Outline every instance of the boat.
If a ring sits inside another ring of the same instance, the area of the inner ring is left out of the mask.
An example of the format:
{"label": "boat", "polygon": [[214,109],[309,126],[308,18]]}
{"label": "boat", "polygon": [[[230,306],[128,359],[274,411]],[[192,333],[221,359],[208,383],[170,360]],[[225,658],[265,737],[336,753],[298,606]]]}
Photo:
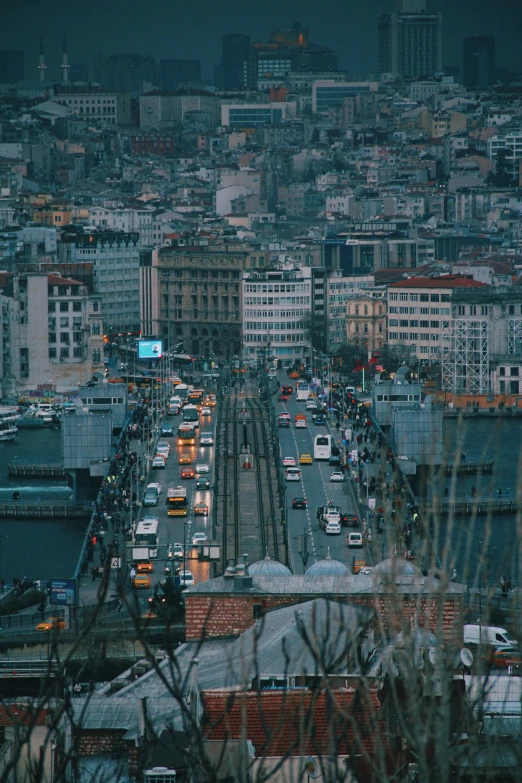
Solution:
{"label": "boat", "polygon": [[42,410],[36,407],[31,407],[18,419],[18,428],[45,428],[43,427],[58,429],[61,425],[59,416],[53,411]]}
{"label": "boat", "polygon": [[18,429],[17,425],[20,419],[20,415],[16,407],[8,406],[0,406],[0,441],[10,441],[15,439],[17,435]]}

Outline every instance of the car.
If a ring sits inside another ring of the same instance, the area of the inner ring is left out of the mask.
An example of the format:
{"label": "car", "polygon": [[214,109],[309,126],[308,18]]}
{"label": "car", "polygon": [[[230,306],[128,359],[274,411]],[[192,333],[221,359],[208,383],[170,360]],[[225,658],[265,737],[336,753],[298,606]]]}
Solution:
{"label": "car", "polygon": [[299,379],[300,375],[298,371],[294,370],[293,370],[288,373],[288,377],[291,379]]}
{"label": "car", "polygon": [[208,514],[209,508],[208,510],[208,505],[202,502],[200,502],[195,504],[194,509],[194,514],[196,515],[200,515],[207,516]]}
{"label": "car", "polygon": [[[352,570],[354,574],[358,574],[362,571],[367,567],[366,561],[361,559],[354,559],[353,562]],[[371,571],[371,566],[370,569]]]}
{"label": "car", "polygon": [[200,446],[212,446],[214,443],[213,433],[206,432],[202,433],[201,432],[200,441]]}
{"label": "car", "polygon": [[306,409],[309,410],[315,410],[316,406],[316,400],[313,398],[308,398],[306,402]]}
{"label": "car", "polygon": [[363,547],[363,538],[361,533],[353,532],[348,535],[347,539],[347,543],[348,547]]}
{"label": "car", "polygon": [[210,469],[209,465],[205,463],[197,463],[196,466],[196,471],[198,474],[209,473]]}
{"label": "car", "polygon": [[173,416],[179,415],[181,407],[180,405],[170,405],[168,411],[168,415]]}
{"label": "car", "polygon": [[331,521],[326,524],[325,530],[326,534],[340,534],[341,532],[341,525],[337,522],[336,522]]}
{"label": "car", "polygon": [[199,490],[209,490],[210,488],[210,482],[208,478],[204,477],[199,477],[197,480],[196,485],[196,489]]}
{"label": "car", "polygon": [[168,457],[170,453],[171,449],[171,447],[170,443],[166,442],[159,441],[156,447],[156,453],[164,454]]}
{"label": "car", "polygon": [[284,394],[280,394],[282,395],[279,395],[278,400],[280,402],[287,402],[288,400],[288,395]]}
{"label": "car", "polygon": [[341,465],[341,461],[340,454],[332,454],[329,459],[329,466],[334,467],[340,466]]}
{"label": "car", "polygon": [[196,582],[191,572],[187,570],[181,570],[179,575],[181,587],[189,587],[191,586]]}
{"label": "car", "polygon": [[143,573],[152,573],[153,571],[153,563],[150,561],[143,561],[136,564],[136,571],[138,574]]}
{"label": "car", "polygon": [[183,545],[180,543],[176,543],[172,544],[172,556],[175,558],[179,558],[183,557],[184,549],[183,550]]}
{"label": "car", "polygon": [[137,573],[133,579],[133,587],[137,589],[141,589],[150,588],[151,584],[151,578],[149,574],[141,574]]}
{"label": "car", "polygon": [[307,428],[307,423],[306,419],[303,414],[303,416],[296,416],[295,423],[295,427],[298,428]]}
{"label": "car", "polygon": [[155,455],[153,459],[151,467],[153,468],[151,469],[165,469],[166,465],[166,461],[163,456],[159,455]]}
{"label": "car", "polygon": [[212,415],[212,411],[210,407],[206,405],[203,405],[201,409],[201,415],[204,416],[210,416]]}
{"label": "car", "polygon": [[306,453],[301,455],[300,454],[299,463],[302,464],[311,465],[313,461],[311,455]]}
{"label": "car", "polygon": [[496,649],[491,652],[490,659],[491,665],[496,668],[505,668],[518,667],[522,666],[522,655],[520,650],[516,648],[507,648],[502,649]]}
{"label": "car", "polygon": [[195,478],[195,472],[194,468],[190,467],[184,467],[181,471],[181,478],[184,479],[191,479]]}
{"label": "car", "polygon": [[198,532],[193,535],[192,540],[192,544],[193,546],[197,546],[202,544],[208,541],[207,535],[202,532]]}
{"label": "car", "polygon": [[159,501],[157,489],[153,487],[151,487],[146,489],[143,499],[143,506],[157,506]]}
{"label": "car", "polygon": [[148,490],[152,488],[156,489],[158,496],[161,496],[162,486],[159,482],[152,482],[147,485],[146,489]]}
{"label": "car", "polygon": [[301,479],[301,473],[298,467],[289,467],[286,471],[286,480],[289,481],[300,481]]}
{"label": "car", "polygon": [[352,514],[342,513],[340,519],[342,527],[358,527],[358,518],[356,514]]}
{"label": "car", "polygon": [[340,470],[332,471],[332,472],[330,476],[330,481],[333,482],[342,482],[345,480],[345,476],[344,472]]}
{"label": "car", "polygon": [[358,572],[361,575],[370,575],[372,572],[372,567],[370,566],[365,566],[361,568],[360,568]]}
{"label": "car", "polygon": [[193,460],[191,455],[190,454],[181,453],[178,457],[178,464],[187,465],[188,465],[192,464]]}
{"label": "car", "polygon": [[53,630],[61,630],[65,629],[65,622],[64,618],[60,617],[50,617],[45,620],[37,624],[35,630],[41,632],[49,632]]}
{"label": "car", "polygon": [[292,508],[295,509],[306,509],[307,507],[307,503],[306,498],[300,497],[296,497],[292,499]]}
{"label": "car", "polygon": [[284,457],[282,463],[284,467],[292,467],[296,465],[296,461],[294,457],[288,456]]}
{"label": "car", "polygon": [[319,426],[327,424],[326,423],[326,419],[323,413],[318,413],[312,416],[315,425]]}
{"label": "car", "polygon": [[290,385],[286,385],[286,384],[281,387],[281,393],[284,395],[291,396],[293,392],[293,387]]}
{"label": "car", "polygon": [[173,437],[174,435],[173,427],[170,427],[166,425],[162,425],[160,433],[162,437]]}

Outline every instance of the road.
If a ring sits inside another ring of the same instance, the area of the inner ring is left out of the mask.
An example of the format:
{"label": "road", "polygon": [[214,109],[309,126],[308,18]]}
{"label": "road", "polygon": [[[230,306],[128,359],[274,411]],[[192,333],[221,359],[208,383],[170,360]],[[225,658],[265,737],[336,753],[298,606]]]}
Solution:
{"label": "road", "polygon": [[[323,505],[329,500],[340,506],[342,512],[353,514],[358,513],[356,500],[349,481],[341,483],[329,482],[332,469],[326,461],[314,461],[313,465],[300,465],[302,478],[300,482],[286,482],[286,497],[290,561],[293,573],[303,573],[304,569],[303,559],[300,553],[303,549],[303,535],[308,537],[308,567],[314,562],[326,558],[329,549],[332,558],[351,566],[354,558],[365,557],[360,549],[348,549],[346,539],[349,532],[360,528],[341,528],[341,536],[328,535],[320,528],[316,514],[316,506]],[[297,402],[294,394],[285,402],[278,403],[275,395],[276,412],[288,411],[291,416],[291,424],[289,428],[279,428],[281,459],[287,456],[292,456],[297,460],[300,454],[309,454],[313,456],[313,444],[315,436],[323,432],[329,432],[328,427],[315,425],[304,401]],[[304,496],[307,501],[307,510],[292,510],[292,497]],[[307,427],[296,429],[294,425],[294,418],[296,413],[305,413],[307,417]],[[280,382],[294,384],[281,373],[279,378]]]}

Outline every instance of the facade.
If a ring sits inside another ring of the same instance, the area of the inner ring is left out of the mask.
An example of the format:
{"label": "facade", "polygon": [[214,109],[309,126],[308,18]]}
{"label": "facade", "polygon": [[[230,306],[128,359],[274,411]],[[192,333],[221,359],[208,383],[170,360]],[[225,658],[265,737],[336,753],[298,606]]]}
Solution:
{"label": "facade", "polygon": [[124,93],[137,94],[142,92],[144,83],[154,84],[156,80],[156,63],[154,57],[147,55],[127,53],[117,53],[105,58],[99,58],[95,67],[95,79],[109,89]]}
{"label": "facade", "polygon": [[143,333],[162,337],[167,345],[182,343],[184,352],[196,355],[230,357],[240,353],[241,337],[241,276],[248,263],[249,253],[244,248],[223,246],[215,247],[177,246],[142,252],[140,279],[141,283],[141,328]]}
{"label": "facade", "polygon": [[4,397],[11,396],[25,389],[34,389],[41,387],[63,390],[71,389],[91,379],[93,370],[93,351],[91,341],[91,312],[95,302],[90,300],[87,290],[79,281],[61,277],[55,274],[36,273],[4,275],[1,281],[2,292],[0,296],[2,311],[2,352],[1,363],[2,393]]}
{"label": "facade", "polygon": [[130,93],[91,88],[65,88],[59,87],[52,100],[68,107],[73,115],[91,122],[98,122],[104,125],[131,125],[131,106]]}
{"label": "facade", "polygon": [[327,114],[331,109],[341,107],[346,98],[351,98],[365,94],[369,94],[378,90],[378,82],[358,82],[338,81],[333,79],[315,80],[312,86],[312,113]]}
{"label": "facade", "polygon": [[212,127],[216,127],[220,120],[220,100],[213,94],[204,90],[188,89],[184,89],[173,92],[155,90],[140,96],[140,128],[158,128],[174,125],[182,125],[194,113],[208,115],[209,121]]}
{"label": "facade", "polygon": [[280,360],[285,365],[290,365],[297,361],[303,361],[310,356],[309,337],[312,306],[312,295],[311,268],[299,267],[284,263],[277,268],[258,270],[243,274],[243,357],[251,362],[262,362],[270,358]]}
{"label": "facade", "polygon": [[460,288],[483,288],[483,284],[467,277],[451,275],[446,275],[434,278],[416,277],[392,283],[388,288],[388,345],[393,346],[399,344],[408,348],[411,354],[420,360],[435,359],[439,361],[443,352],[449,347],[452,310],[451,306],[453,292]]}
{"label": "facade", "polygon": [[225,127],[255,127],[263,125],[276,125],[284,122],[289,114],[290,105],[287,103],[277,103],[273,102],[265,104],[256,103],[240,104],[223,104],[221,107],[221,125]]}
{"label": "facade", "polygon": [[89,263],[93,265],[95,291],[101,298],[106,329],[112,331],[135,331],[139,329],[140,319],[140,303],[139,288],[140,248],[138,232],[125,232],[113,230],[85,231],[80,228],[73,227],[63,232],[59,249],[59,258],[62,263],[73,264]]}
{"label": "facade", "polygon": [[512,177],[518,179],[520,166],[522,161],[522,129],[518,128],[507,129],[489,138],[487,142],[487,150],[488,158],[495,161],[498,154],[501,150],[506,152],[506,164]]}
{"label": "facade", "polygon": [[361,276],[343,276],[339,270],[331,270],[327,278],[327,322],[328,326],[327,335],[327,352],[333,352],[347,340],[347,303],[368,288],[372,288],[374,284],[374,274]]}
{"label": "facade", "polygon": [[465,87],[469,89],[477,88],[484,88],[494,84],[495,76],[495,38],[491,36],[482,36],[480,37],[469,37],[464,39],[463,46],[463,82]]}
{"label": "facade", "polygon": [[378,23],[379,49],[379,72],[390,73],[405,78],[417,79],[423,77],[431,77],[442,72],[442,14],[438,13],[434,14],[426,13],[425,3],[421,1],[410,4],[401,3],[403,10],[393,14],[380,16]]}
{"label": "facade", "polygon": [[346,307],[345,335],[348,342],[355,341],[363,344],[369,355],[374,351],[381,350],[386,340],[386,307],[385,290],[381,289],[376,291],[369,290],[351,298]]}

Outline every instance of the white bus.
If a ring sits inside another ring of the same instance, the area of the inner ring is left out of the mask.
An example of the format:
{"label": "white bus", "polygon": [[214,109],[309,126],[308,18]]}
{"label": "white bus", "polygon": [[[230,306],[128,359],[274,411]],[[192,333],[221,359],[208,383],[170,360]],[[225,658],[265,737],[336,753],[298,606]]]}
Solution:
{"label": "white bus", "polygon": [[182,412],[183,422],[189,423],[193,424],[196,428],[199,428],[199,413],[198,409],[196,405],[185,405]]}
{"label": "white bus", "polygon": [[314,460],[329,460],[332,452],[332,436],[329,434],[320,434],[315,437],[314,444]]}
{"label": "white bus", "polygon": [[147,516],[138,523],[135,534],[134,544],[136,548],[148,548],[150,558],[156,558],[158,554],[158,532],[159,520],[155,517]]}
{"label": "white bus", "polygon": [[296,400],[299,401],[307,400],[309,396],[310,391],[308,382],[305,380],[299,380],[296,385]]}

